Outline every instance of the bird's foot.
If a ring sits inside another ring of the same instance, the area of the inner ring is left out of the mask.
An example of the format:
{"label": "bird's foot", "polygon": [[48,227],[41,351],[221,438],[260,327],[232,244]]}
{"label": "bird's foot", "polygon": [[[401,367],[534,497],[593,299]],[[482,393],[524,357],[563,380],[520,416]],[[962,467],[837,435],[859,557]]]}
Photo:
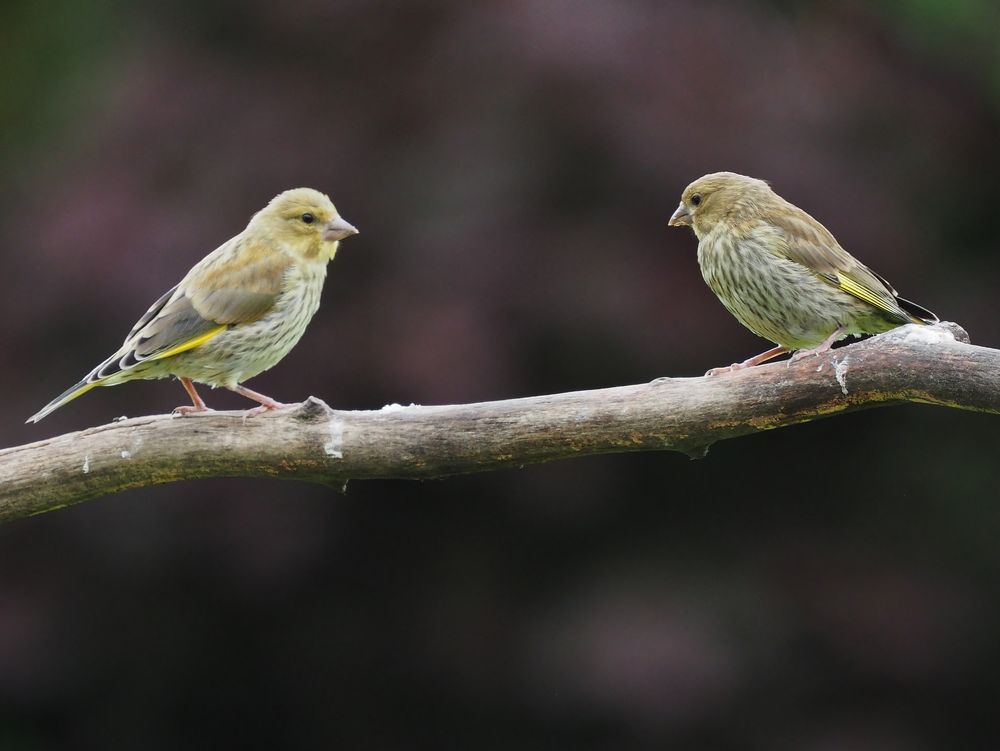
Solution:
{"label": "bird's foot", "polygon": [[263,394],[253,391],[246,387],[241,385],[226,386],[231,390],[259,403],[261,405],[246,411],[244,419],[255,416],[267,411],[292,406],[277,401]]}
{"label": "bird's foot", "polygon": [[790,366],[791,364],[802,360],[811,357],[819,356],[830,349],[828,345],[826,348],[820,347],[809,349],[798,350],[790,357],[786,363],[786,367]]}
{"label": "bird's foot", "polygon": [[256,407],[250,409],[245,412],[244,418],[252,417],[263,413],[269,411],[285,408],[293,405],[287,404],[271,400],[267,403],[263,403]]}
{"label": "bird's foot", "polygon": [[820,344],[816,348],[801,349],[795,352],[788,360],[786,367],[805,358],[821,355],[829,351],[834,343],[844,336],[845,326],[840,326],[835,330]]}
{"label": "bird's foot", "polygon": [[192,400],[193,404],[180,406],[173,410],[173,415],[183,415],[208,411],[212,411],[201,398],[196,389],[192,380],[184,377],[178,377],[178,379]]}
{"label": "bird's foot", "polygon": [[172,412],[173,415],[182,416],[195,413],[211,412],[215,410],[202,404],[201,406],[191,405],[184,405],[176,407]]}
{"label": "bird's foot", "polygon": [[713,368],[706,372],[705,376],[714,376],[743,369],[761,364],[788,351],[787,348],[780,346],[775,347],[748,359],[740,363],[735,363],[727,367],[723,367]]}
{"label": "bird's foot", "polygon": [[739,363],[734,363],[729,366],[712,368],[705,373],[705,376],[716,376],[750,367],[749,363],[746,361]]}

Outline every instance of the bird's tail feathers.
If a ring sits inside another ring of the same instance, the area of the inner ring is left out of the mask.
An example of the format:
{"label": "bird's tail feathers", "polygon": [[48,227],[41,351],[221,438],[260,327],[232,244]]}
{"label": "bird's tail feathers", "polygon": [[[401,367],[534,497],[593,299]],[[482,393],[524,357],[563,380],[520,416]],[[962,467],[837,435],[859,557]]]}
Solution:
{"label": "bird's tail feathers", "polygon": [[36,423],[52,412],[95,387],[101,385],[101,380],[94,380],[89,376],[80,382],[68,389],[49,403],[35,414],[26,420],[27,423]]}

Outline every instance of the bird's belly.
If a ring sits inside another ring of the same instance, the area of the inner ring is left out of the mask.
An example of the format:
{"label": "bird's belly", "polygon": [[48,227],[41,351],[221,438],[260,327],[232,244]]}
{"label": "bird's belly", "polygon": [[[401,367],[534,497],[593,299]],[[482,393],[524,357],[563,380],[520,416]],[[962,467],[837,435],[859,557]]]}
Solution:
{"label": "bird's belly", "polygon": [[232,387],[272,367],[285,357],[300,339],[319,305],[320,289],[310,287],[297,294],[290,295],[267,314],[256,321],[232,326],[201,346],[171,358],[171,375],[188,378],[207,385]]}
{"label": "bird's belly", "polygon": [[829,284],[801,265],[775,255],[751,241],[743,241],[732,247],[721,247],[712,252],[699,252],[699,260],[705,281],[731,313],[745,326],[758,335],[791,350],[816,347],[841,326],[845,327],[844,335],[859,333],[871,327],[858,326],[859,318],[869,318],[872,307]]}

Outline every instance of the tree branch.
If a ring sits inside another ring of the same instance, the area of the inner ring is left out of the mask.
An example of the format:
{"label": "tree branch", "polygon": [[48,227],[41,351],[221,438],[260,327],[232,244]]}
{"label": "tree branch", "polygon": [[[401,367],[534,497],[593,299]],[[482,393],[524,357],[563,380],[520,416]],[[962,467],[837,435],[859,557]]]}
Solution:
{"label": "tree branch", "polygon": [[699,458],[717,441],[860,409],[911,401],[1000,414],[1000,350],[972,346],[962,328],[948,323],[930,327],[911,325],[789,366],[782,362],[714,377],[664,378],[646,384],[465,405],[388,407],[373,411],[338,411],[314,397],[295,407],[245,419],[243,412],[217,412],[179,417],[164,415],[135,418],[0,451],[0,521],[20,518],[131,488],[205,477],[240,476],[298,479],[342,487],[349,479],[437,477],[602,453],[673,449]]}

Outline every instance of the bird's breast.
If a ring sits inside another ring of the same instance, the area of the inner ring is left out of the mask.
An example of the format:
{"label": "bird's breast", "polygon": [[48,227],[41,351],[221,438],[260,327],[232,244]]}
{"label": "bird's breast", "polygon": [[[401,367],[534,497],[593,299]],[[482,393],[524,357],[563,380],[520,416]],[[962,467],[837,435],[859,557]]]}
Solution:
{"label": "bird's breast", "polygon": [[[816,346],[838,327],[853,322],[862,303],[825,282],[803,266],[782,256],[772,248],[770,232],[763,231],[746,236],[731,232],[714,233],[707,236],[699,245],[698,257],[704,279],[728,310],[745,326],[761,336],[791,349]],[[848,324],[846,330],[854,334],[853,328]]]}
{"label": "bird's breast", "polygon": [[310,264],[303,267],[293,266],[288,269],[282,291],[273,307],[258,319],[232,326],[200,347],[181,354],[172,361],[172,374],[186,377],[215,386],[234,386],[274,366],[290,352],[300,339],[319,306],[325,274],[326,265]]}

